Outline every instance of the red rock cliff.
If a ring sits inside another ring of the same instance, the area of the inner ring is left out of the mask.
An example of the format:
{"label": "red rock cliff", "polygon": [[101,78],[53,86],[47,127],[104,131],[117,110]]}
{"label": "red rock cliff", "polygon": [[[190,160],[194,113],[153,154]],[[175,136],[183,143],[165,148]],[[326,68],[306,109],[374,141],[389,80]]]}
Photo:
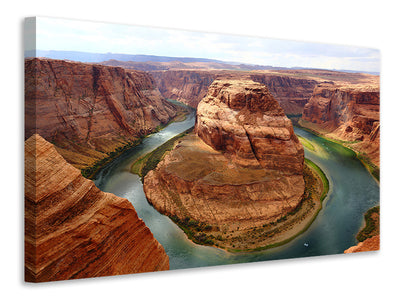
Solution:
{"label": "red rock cliff", "polygon": [[138,218],[136,211],[128,200],[100,191],[93,182],[82,177],[79,170],[71,166],[59,155],[54,146],[35,133],[25,143],[25,281],[39,282],[125,274],[169,269],[169,259],[163,248],[153,236],[142,220]]}
{"label": "red rock cliff", "polygon": [[205,71],[199,71],[177,70],[175,71],[163,71],[151,72],[157,83],[157,85],[161,93],[165,98],[177,100],[195,108],[201,100],[206,94],[209,86],[212,83],[216,76],[215,72]]}
{"label": "red rock cliff", "polygon": [[260,74],[253,74],[249,76],[252,80],[266,85],[271,93],[275,97],[286,114],[301,114],[305,105],[311,96],[316,85],[317,81],[313,79],[299,78],[282,75]]}
{"label": "red rock cliff", "polygon": [[337,139],[357,142],[350,146],[360,152],[367,154],[374,164],[379,165],[380,113],[379,105],[380,101],[379,86],[375,85],[346,85],[324,84],[315,88],[313,95],[305,106],[302,118],[305,122],[301,124],[326,134]]}
{"label": "red rock cliff", "polygon": [[[89,158],[102,158],[107,153],[144,134],[148,134],[161,124],[165,124],[176,114],[174,106],[164,100],[156,87],[154,80],[149,74],[139,71],[126,71],[122,68],[46,59],[27,59],[25,63],[25,93],[26,123],[25,132],[26,138],[37,133],[65,150],[61,152],[74,165],[80,167],[79,160],[79,155]],[[69,152],[75,153],[76,157],[70,157]]]}
{"label": "red rock cliff", "polygon": [[284,74],[280,75],[261,72],[257,72],[202,70],[172,70],[168,71],[163,71],[151,72],[155,78],[160,91],[164,97],[178,100],[195,108],[201,100],[206,94],[209,86],[215,79],[235,79],[252,80],[266,85],[271,93],[276,99],[287,114],[301,114],[304,106],[312,94],[314,88],[317,83],[314,79],[300,78],[289,76]]}

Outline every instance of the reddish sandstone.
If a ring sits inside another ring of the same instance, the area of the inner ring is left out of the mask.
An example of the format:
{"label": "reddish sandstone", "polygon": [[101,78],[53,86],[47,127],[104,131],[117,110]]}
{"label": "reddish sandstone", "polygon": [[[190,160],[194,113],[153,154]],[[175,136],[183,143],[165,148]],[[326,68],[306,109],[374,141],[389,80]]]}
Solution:
{"label": "reddish sandstone", "polygon": [[158,126],[166,123],[176,115],[176,108],[168,102],[164,100],[156,86],[153,78],[148,73],[140,71],[126,71],[122,68],[67,61],[35,58],[25,60],[25,133],[26,139],[35,133],[54,143],[61,149],[60,153],[71,163],[78,167],[84,167],[103,157],[108,153],[143,135],[151,133]]}
{"label": "reddish sandstone", "polygon": [[264,85],[247,80],[215,80],[209,88],[207,95],[198,106],[195,132],[182,139],[157,167],[154,171],[150,171],[144,179],[144,190],[149,201],[157,210],[168,215],[175,215],[181,219],[190,218],[213,226],[222,232],[238,232],[255,228],[276,220],[290,212],[300,203],[304,190],[303,169],[304,151],[293,131],[292,125],[277,102]]}
{"label": "reddish sandstone", "polygon": [[163,248],[153,236],[149,229],[138,216],[132,204],[127,200],[99,190],[92,181],[82,177],[80,171],[67,163],[58,153],[53,146],[36,133],[25,142],[25,281],[39,282],[125,274],[163,270],[169,269],[169,259]]}

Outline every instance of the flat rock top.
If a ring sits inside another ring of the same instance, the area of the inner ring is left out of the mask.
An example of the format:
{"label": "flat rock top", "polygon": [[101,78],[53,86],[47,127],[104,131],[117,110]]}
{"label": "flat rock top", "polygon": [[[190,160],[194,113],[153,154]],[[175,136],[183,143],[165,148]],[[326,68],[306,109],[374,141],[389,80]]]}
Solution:
{"label": "flat rock top", "polygon": [[248,168],[240,166],[219,151],[215,150],[210,146],[205,143],[195,134],[190,134],[179,141],[178,145],[174,149],[167,157],[166,167],[166,171],[180,177],[185,180],[192,181],[201,180],[212,185],[219,185],[228,184],[232,185],[249,184],[262,181],[276,179],[278,172],[273,170],[269,170],[262,168]]}
{"label": "flat rock top", "polygon": [[215,80],[210,86],[206,97],[202,100],[206,103],[214,102],[215,103],[221,102],[225,104],[230,108],[234,110],[238,110],[247,109],[252,112],[261,112],[275,115],[284,116],[284,112],[265,85],[249,80]]}

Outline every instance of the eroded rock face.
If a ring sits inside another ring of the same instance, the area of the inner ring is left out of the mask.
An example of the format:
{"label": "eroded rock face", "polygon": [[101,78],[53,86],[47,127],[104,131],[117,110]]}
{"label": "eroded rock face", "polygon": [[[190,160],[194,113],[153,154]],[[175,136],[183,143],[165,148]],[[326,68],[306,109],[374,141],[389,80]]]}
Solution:
{"label": "eroded rock face", "polygon": [[310,124],[304,123],[302,125],[321,131],[329,136],[343,140],[350,141],[354,141],[357,143],[350,145],[357,151],[366,153],[370,158],[374,164],[379,165],[380,111],[379,107],[380,101],[379,86],[375,85],[346,85],[324,84],[315,88],[313,95],[304,108],[302,119]]}
{"label": "eroded rock face", "polygon": [[313,79],[299,78],[281,75],[259,74],[251,74],[249,79],[266,85],[271,93],[276,99],[286,114],[292,114],[297,115],[302,113],[305,105],[311,96],[317,81]]}
{"label": "eroded rock face", "polygon": [[216,76],[214,72],[195,70],[197,71],[179,70],[174,71],[163,71],[151,72],[157,83],[157,85],[160,91],[165,98],[177,100],[195,108],[201,100],[206,94],[209,86],[212,83]]}
{"label": "eroded rock face", "polygon": [[351,247],[348,249],[343,252],[345,253],[353,253],[369,251],[376,251],[380,250],[380,235],[378,235],[367,239],[364,241],[359,243],[355,246]]}
{"label": "eroded rock face", "polygon": [[37,134],[30,137],[25,143],[25,281],[39,282],[125,274],[169,269],[169,259],[163,248],[157,241],[141,219],[139,219],[133,206],[128,200],[100,191],[93,182],[82,177],[79,170],[68,164],[58,153],[52,145]]}
{"label": "eroded rock face", "polygon": [[188,218],[211,225],[221,235],[242,231],[245,240],[246,231],[276,220],[290,212],[300,203],[304,190],[303,169],[304,151],[283,111],[264,85],[250,81],[228,80],[216,80],[210,87],[206,96],[198,106],[195,130],[196,134],[190,134],[181,140],[171,152],[160,162],[155,170],[149,172],[144,179],[144,190],[149,201],[156,209],[165,214],[183,219]]}
{"label": "eroded rock face", "polygon": [[25,134],[26,138],[36,133],[64,149],[63,155],[76,166],[80,167],[78,163],[69,158],[67,150],[88,157],[102,158],[107,153],[142,135],[150,133],[158,126],[166,123],[176,114],[174,106],[164,100],[156,86],[153,78],[147,73],[139,71],[127,71],[118,67],[111,67],[58,60],[42,59],[35,58],[25,60],[25,96],[26,118]]}
{"label": "eroded rock face", "polygon": [[301,114],[304,106],[312,94],[314,88],[317,83],[314,79],[298,78],[285,75],[274,75],[262,72],[225,71],[207,70],[171,70],[167,71],[159,71],[151,72],[155,79],[160,90],[164,97],[178,100],[191,106],[196,108],[198,104],[205,96],[211,83],[216,79],[224,80],[229,79],[252,80],[266,85],[272,94],[284,110],[286,114]]}
{"label": "eroded rock face", "polygon": [[207,95],[198,106],[195,131],[203,141],[215,149],[231,155],[238,164],[248,167],[260,165],[262,168],[295,174],[303,174],[304,150],[293,130],[291,122],[285,115],[282,109],[264,85],[250,81],[228,80],[216,80],[210,87]]}

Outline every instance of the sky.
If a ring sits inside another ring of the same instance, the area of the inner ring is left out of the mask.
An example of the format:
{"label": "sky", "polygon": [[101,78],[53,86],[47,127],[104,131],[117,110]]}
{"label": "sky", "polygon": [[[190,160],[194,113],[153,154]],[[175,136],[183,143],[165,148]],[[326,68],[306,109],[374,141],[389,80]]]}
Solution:
{"label": "sky", "polygon": [[208,58],[231,62],[262,65],[269,65],[277,67],[300,67],[330,69],[353,70],[372,72],[379,72],[380,66],[380,50],[350,46],[283,40],[220,34],[125,25],[52,18],[36,18],[36,50],[56,50],[101,53],[136,54],[181,57]]}

